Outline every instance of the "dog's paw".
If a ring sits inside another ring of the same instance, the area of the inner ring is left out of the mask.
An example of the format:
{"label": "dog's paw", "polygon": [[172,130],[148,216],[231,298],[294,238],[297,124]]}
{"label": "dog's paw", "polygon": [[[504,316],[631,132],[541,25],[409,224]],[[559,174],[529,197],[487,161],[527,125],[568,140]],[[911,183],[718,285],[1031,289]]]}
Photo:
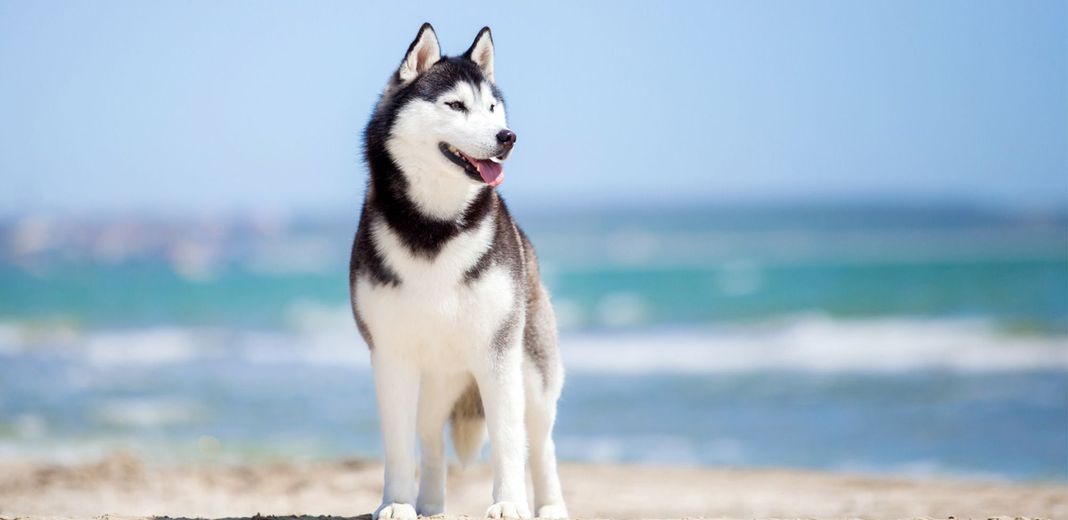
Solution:
{"label": "dog's paw", "polygon": [[421,500],[417,500],[417,505],[416,509],[419,516],[422,517],[428,517],[439,516],[444,513],[444,507],[442,501],[439,501],[434,503],[424,502]]}
{"label": "dog's paw", "polygon": [[384,503],[373,513],[373,520],[380,520],[393,519],[400,520],[415,520],[417,516],[415,508],[411,504],[397,503]]}
{"label": "dog's paw", "polygon": [[486,517],[493,519],[529,519],[531,516],[529,509],[525,504],[518,504],[514,502],[503,501],[493,504],[486,512]]}
{"label": "dog's paw", "polygon": [[537,513],[537,518],[544,519],[560,520],[568,518],[567,510],[564,504],[551,504],[539,507]]}

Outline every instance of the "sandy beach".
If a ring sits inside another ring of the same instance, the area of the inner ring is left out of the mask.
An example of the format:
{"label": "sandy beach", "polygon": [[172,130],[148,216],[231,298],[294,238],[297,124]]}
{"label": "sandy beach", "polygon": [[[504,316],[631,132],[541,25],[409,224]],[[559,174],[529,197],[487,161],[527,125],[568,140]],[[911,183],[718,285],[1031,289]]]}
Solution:
{"label": "sandy beach", "polygon": [[[767,470],[566,463],[560,468],[573,518],[886,518],[975,518],[1012,517],[1068,518],[1068,486],[1049,484],[1026,485],[990,482],[889,478],[791,470]],[[258,515],[320,515],[351,518],[369,513],[378,503],[381,490],[381,463],[374,461],[303,462],[242,465],[152,466],[128,455],[116,454],[91,464],[67,466],[35,462],[0,463],[0,518],[128,518],[173,517],[240,518]],[[491,477],[488,467],[480,466],[449,471],[448,516],[480,517],[489,500]]]}

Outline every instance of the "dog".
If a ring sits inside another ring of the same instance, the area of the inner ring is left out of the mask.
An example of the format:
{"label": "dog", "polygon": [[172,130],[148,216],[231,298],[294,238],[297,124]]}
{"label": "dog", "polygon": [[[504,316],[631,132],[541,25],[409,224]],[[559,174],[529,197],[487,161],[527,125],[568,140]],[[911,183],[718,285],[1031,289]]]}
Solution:
{"label": "dog", "polygon": [[[383,499],[373,518],[410,519],[444,512],[446,467],[444,428],[450,422],[453,447],[463,464],[471,461],[481,450],[488,430],[494,481],[488,518],[530,518],[525,479],[529,459],[537,517],[567,518],[556,465],[555,448],[551,435],[564,376],[557,346],[556,321],[547,291],[541,282],[533,244],[513,220],[498,190],[504,178],[503,164],[515,146],[517,136],[507,125],[504,100],[494,80],[494,45],[489,27],[483,28],[463,56],[443,57],[433,26],[424,23],[383,92],[363,135],[369,179],[350,262],[351,303],[357,327],[370,349],[385,455]],[[421,457],[417,491],[415,447],[417,431]]]}

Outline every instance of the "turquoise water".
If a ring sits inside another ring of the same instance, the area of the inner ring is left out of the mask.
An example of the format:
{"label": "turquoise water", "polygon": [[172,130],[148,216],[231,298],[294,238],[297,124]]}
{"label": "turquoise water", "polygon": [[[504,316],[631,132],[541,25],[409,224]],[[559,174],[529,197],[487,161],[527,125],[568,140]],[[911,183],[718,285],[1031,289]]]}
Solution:
{"label": "turquoise water", "polygon": [[[597,310],[607,297],[625,295],[640,302],[640,315],[625,323],[629,326],[711,324],[727,321],[749,320],[814,310],[843,318],[895,315],[992,318],[1008,327],[1047,332],[1068,331],[1068,264],[1061,258],[1035,258],[1003,261],[938,261],[921,263],[850,263],[816,262],[787,265],[706,267],[613,266],[600,268],[551,266],[546,277],[555,295],[579,314],[567,318],[572,328],[602,327]],[[305,300],[344,306],[347,296],[345,266],[339,265],[336,273],[263,274],[236,268],[220,269],[209,282],[187,280],[162,262],[118,266],[61,266],[43,276],[9,268],[0,273],[0,314],[9,320],[28,321],[63,319],[88,327],[131,327],[166,324],[271,327],[286,327],[286,315],[292,303]],[[732,292],[724,278],[733,274],[748,279],[745,293]]]}
{"label": "turquoise water", "polygon": [[[599,211],[520,215],[537,248],[561,324],[562,348],[570,372],[557,429],[561,456],[570,459],[808,467],[895,474],[946,474],[1031,480],[1068,480],[1068,224],[1063,215],[1015,216],[964,209],[907,209],[806,208],[790,210]],[[22,218],[0,224],[3,256],[0,262],[0,456],[82,458],[121,446],[158,459],[264,459],[294,457],[378,456],[379,446],[365,350],[351,323],[347,302],[347,258],[354,222],[347,218],[288,219],[270,216],[170,220],[145,218],[56,219]]]}

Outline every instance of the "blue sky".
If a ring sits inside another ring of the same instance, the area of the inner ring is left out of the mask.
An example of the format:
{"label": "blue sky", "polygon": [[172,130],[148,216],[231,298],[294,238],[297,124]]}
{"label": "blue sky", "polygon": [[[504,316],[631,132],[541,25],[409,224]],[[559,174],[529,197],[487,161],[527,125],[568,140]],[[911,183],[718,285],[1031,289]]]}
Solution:
{"label": "blue sky", "polygon": [[434,23],[446,53],[462,53],[482,25],[492,26],[497,46],[497,78],[509,101],[510,124],[520,137],[503,188],[513,206],[540,207],[610,203],[704,204],[873,200],[890,201],[963,201],[1023,208],[1068,206],[1068,2],[917,1],[871,2],[403,2],[49,2],[8,0],[0,3],[0,170],[6,188],[0,191],[0,210],[221,211],[268,209],[308,211],[345,209],[359,203],[364,181],[358,137],[377,94],[423,20]]}

